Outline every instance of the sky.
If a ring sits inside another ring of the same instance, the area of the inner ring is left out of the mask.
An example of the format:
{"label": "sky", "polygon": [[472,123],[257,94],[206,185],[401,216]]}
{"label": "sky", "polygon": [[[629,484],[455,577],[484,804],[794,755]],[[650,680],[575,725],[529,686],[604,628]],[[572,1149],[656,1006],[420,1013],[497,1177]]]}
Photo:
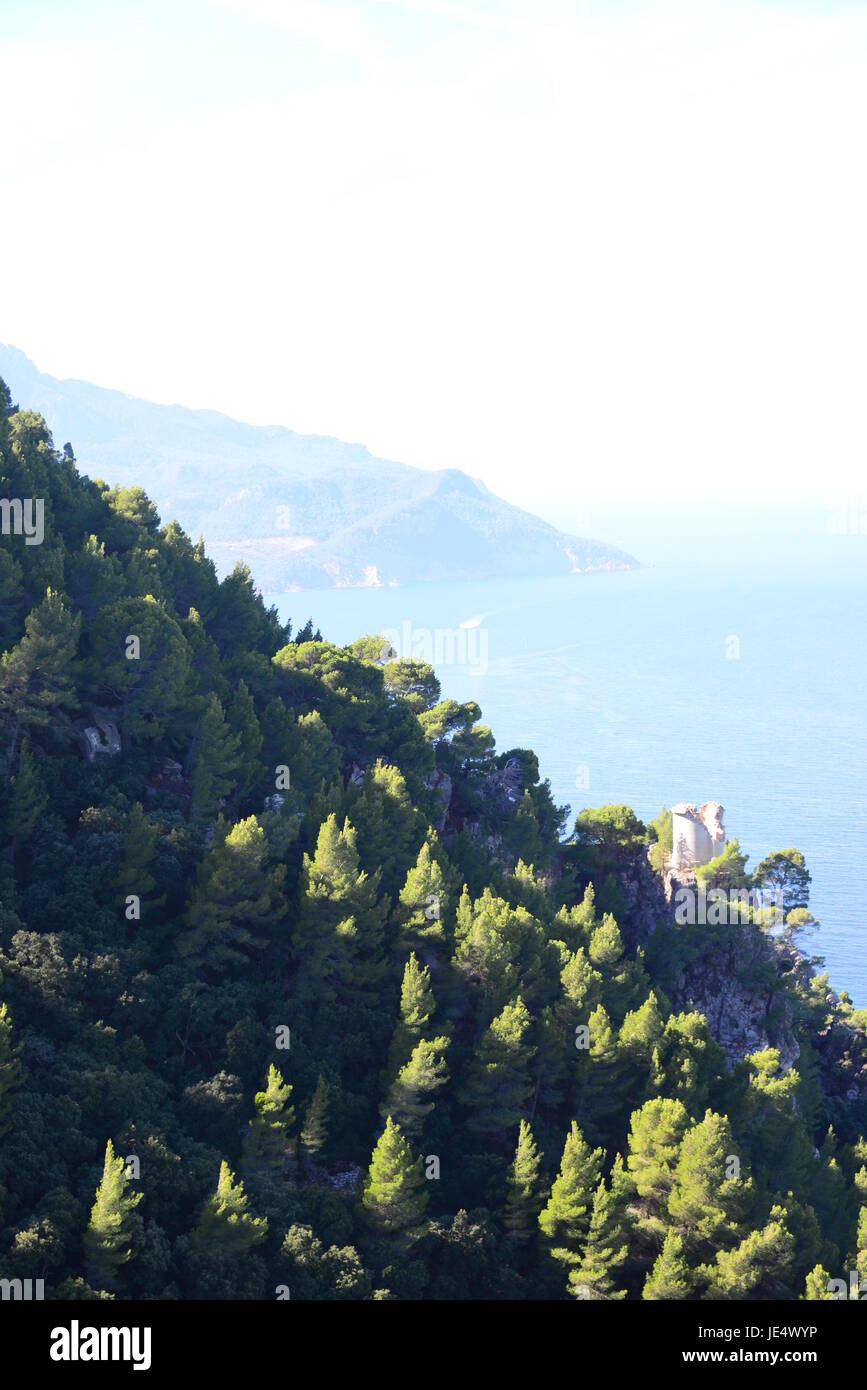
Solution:
{"label": "sky", "polygon": [[0,253],[0,340],[21,347],[43,370],[140,395],[365,443],[375,453],[427,468],[462,467],[504,497],[574,526],[590,512],[697,500],[744,511],[791,506],[867,522],[867,197],[863,145],[867,119],[867,6],[824,0],[632,3],[628,0],[145,0],[4,0],[0,12]]}

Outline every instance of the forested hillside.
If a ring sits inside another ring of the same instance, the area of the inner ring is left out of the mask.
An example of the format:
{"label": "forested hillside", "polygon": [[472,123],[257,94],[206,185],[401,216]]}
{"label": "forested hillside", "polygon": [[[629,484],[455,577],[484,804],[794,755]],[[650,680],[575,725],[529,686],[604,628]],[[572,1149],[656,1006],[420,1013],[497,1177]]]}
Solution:
{"label": "forested hillside", "polygon": [[[756,920],[680,927],[666,910],[661,877],[666,820],[647,828],[622,806],[582,812],[571,835],[530,750],[498,751],[476,705],[443,700],[434,670],[418,662],[383,660],[381,638],[338,649],[308,626],[293,634],[264,606],[243,566],[220,582],[210,558],[136,488],[112,488],[79,475],[71,450],[58,454],[40,416],[16,409],[0,382],[0,498],[45,500],[43,542],[10,531],[0,542],[0,1278],[44,1278],[49,1298],[535,1299],[828,1298],[828,1279],[867,1272],[867,1047],[862,1018],[796,950],[803,893],[777,941]],[[757,1010],[769,1045],[739,1059],[695,1005],[711,970],[723,971]],[[736,851],[713,870],[722,884],[747,881]]]}

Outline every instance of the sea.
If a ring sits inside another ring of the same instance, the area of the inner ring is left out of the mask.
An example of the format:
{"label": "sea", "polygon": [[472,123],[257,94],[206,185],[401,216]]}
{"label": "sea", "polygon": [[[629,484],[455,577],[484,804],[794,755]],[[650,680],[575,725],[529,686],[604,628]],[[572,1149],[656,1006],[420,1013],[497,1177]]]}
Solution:
{"label": "sea", "polygon": [[364,634],[385,634],[401,655],[433,657],[445,697],[477,701],[500,749],[533,748],[557,803],[571,807],[569,828],[580,808],[626,802],[645,820],[678,802],[722,802],[728,838],[737,838],[753,869],[767,853],[795,845],[804,855],[813,879],[810,906],[821,927],[804,946],[824,959],[833,988],[847,991],[856,1007],[867,1007],[867,548],[858,537],[824,537],[807,544],[769,547],[757,544],[732,557],[722,545],[662,556],[636,570],[482,582],[320,590],[266,596],[297,629],[310,613],[326,639],[343,645]]}

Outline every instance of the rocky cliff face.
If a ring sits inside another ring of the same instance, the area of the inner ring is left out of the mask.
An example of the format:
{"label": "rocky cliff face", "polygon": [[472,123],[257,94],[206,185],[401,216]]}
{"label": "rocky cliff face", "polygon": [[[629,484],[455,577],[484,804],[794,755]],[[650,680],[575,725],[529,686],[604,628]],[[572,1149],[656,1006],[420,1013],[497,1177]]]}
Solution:
{"label": "rocky cliff face", "polygon": [[[825,1096],[843,1106],[867,1105],[867,1039],[861,1029],[847,1021],[839,998],[830,990],[817,999],[813,969],[806,957],[793,946],[780,941],[746,923],[735,935],[707,926],[700,954],[685,953],[682,962],[675,963],[669,1001],[679,1010],[697,1009],[704,1015],[731,1068],[751,1053],[771,1047],[778,1049],[784,1070],[796,1065],[807,1037],[818,1058],[818,1081]],[[674,903],[677,890],[695,883],[688,872],[656,874],[643,854],[623,866],[616,876],[623,903],[621,929],[629,947],[647,946],[654,931],[677,931]],[[809,1021],[799,1016],[791,981],[814,999]]]}

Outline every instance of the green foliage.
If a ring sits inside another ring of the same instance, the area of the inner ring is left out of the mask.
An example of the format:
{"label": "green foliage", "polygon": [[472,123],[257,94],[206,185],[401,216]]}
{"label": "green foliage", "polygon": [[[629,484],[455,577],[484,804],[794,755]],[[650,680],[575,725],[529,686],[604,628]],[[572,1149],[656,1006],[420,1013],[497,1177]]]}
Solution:
{"label": "green foliage", "polygon": [[273,1063],[269,1066],[264,1089],[257,1092],[254,1098],[254,1116],[244,1148],[245,1168],[254,1168],[260,1166],[281,1169],[286,1156],[294,1152],[295,1142],[290,1136],[295,1117],[294,1108],[289,1102],[293,1087],[284,1083],[283,1076]]}
{"label": "green foliage", "polygon": [[522,1118],[519,1125],[518,1142],[508,1176],[508,1192],[504,1214],[504,1227],[517,1242],[526,1243],[531,1239],[537,1224],[543,1198],[540,1177],[541,1158],[538,1152],[529,1123]]}
{"label": "green foliage", "polygon": [[733,889],[749,888],[751,880],[746,870],[746,864],[749,856],[742,854],[737,838],[727,842],[721,854],[705,864],[697,867],[696,876],[700,884],[707,890],[718,889],[727,893]]}
{"label": "green foliage", "polygon": [[573,1121],[565,1143],[558,1174],[554,1181],[549,1199],[539,1216],[539,1225],[553,1257],[568,1264],[574,1264],[583,1250],[589,1232],[594,1195],[600,1182],[604,1153],[601,1148],[593,1149],[586,1142],[577,1124]]}
{"label": "green foliage", "polygon": [[809,901],[811,876],[806,867],[804,857],[797,849],[792,848],[770,854],[758,864],[754,876],[754,883],[756,887],[770,890],[779,895],[783,911],[787,914],[796,909],[806,909]]}
{"label": "green foliage", "polygon": [[683,1257],[683,1240],[673,1227],[666,1234],[662,1250],[648,1275],[642,1290],[642,1298],[651,1301],[681,1301],[691,1297],[695,1285],[695,1280]]}
{"label": "green foliage", "polygon": [[216,970],[221,970],[231,963],[243,963],[252,951],[261,951],[267,942],[267,930],[286,913],[281,893],[286,870],[284,865],[267,866],[268,848],[264,830],[253,815],[230,828],[220,817],[214,830],[211,847],[203,859],[186,918],[186,929],[178,939],[178,951]]}
{"label": "green foliage", "polygon": [[[43,421],[0,392],[0,494],[45,498],[44,544],[0,536],[0,1125],[0,1266],[21,1277],[44,1277],[61,1297],[263,1299],[285,1282],[295,1298],[826,1299],[829,1270],[867,1269],[867,1019],[792,947],[815,924],[806,905],[810,877],[797,850],[762,860],[754,883],[783,895],[785,930],[768,934],[757,919],[711,929],[671,923],[656,892],[643,902],[646,850],[658,869],[671,842],[667,810],[646,827],[622,804],[582,810],[572,840],[530,749],[497,750],[477,703],[443,700],[436,674],[423,660],[394,660],[373,637],[342,648],[323,640],[311,621],[293,635],[263,603],[244,564],[220,583],[210,559],[136,487],[112,487],[80,477],[71,450],[56,454]],[[746,857],[735,842],[700,874],[708,885],[747,885]],[[734,1056],[729,1011],[744,1004],[769,1040],[760,1051]],[[94,1135],[141,1159],[141,1189],[109,1144],[89,1223],[87,1195],[96,1182]],[[119,727],[121,747],[87,756],[83,729],[99,720]]]}
{"label": "green foliage", "polygon": [[514,1003],[506,1004],[483,1033],[469,1066],[461,1101],[467,1108],[467,1124],[470,1129],[496,1140],[502,1140],[506,1131],[514,1129],[533,1087],[528,1067],[535,1049],[529,1041],[531,1018],[523,1001],[519,996]]}
{"label": "green foliage", "polygon": [[22,1081],[22,1070],[20,1060],[20,1048],[14,1044],[12,1036],[12,1026],[7,1005],[0,1002],[0,1137],[9,1128],[13,1094]]}
{"label": "green foliage", "polygon": [[201,823],[212,819],[236,785],[240,759],[240,737],[232,733],[231,728],[227,723],[219,699],[212,694],[206,703],[195,746],[194,765],[192,776],[192,815]]}
{"label": "green foliage", "polygon": [[597,869],[616,864],[640,850],[647,842],[648,830],[628,806],[620,804],[582,810],[576,818],[574,829],[574,842],[583,855],[583,862]]}
{"label": "green foliage", "polygon": [[245,1256],[266,1238],[268,1227],[267,1219],[254,1217],[248,1210],[248,1201],[242,1181],[238,1182],[224,1159],[221,1163],[216,1191],[203,1204],[197,1223],[190,1236],[191,1247],[202,1252],[213,1252],[237,1258]]}
{"label": "green foliage", "polygon": [[392,1118],[388,1117],[383,1131],[374,1149],[363,1191],[362,1206],[367,1219],[375,1228],[388,1235],[416,1235],[429,1199],[422,1170],[422,1157],[414,1158],[409,1144]]}
{"label": "green foliage", "polygon": [[661,872],[667,859],[673,851],[673,820],[672,813],[663,805],[658,816],[647,823],[647,829],[652,842],[649,857],[651,865],[657,872]]}
{"label": "green foliage", "polygon": [[116,1288],[119,1270],[132,1256],[131,1239],[131,1214],[143,1198],[142,1192],[128,1193],[124,1158],[115,1156],[112,1141],[109,1140],[106,1147],[103,1174],[96,1191],[96,1198],[90,1214],[90,1220],[84,1236],[84,1250],[85,1266],[88,1282],[96,1288],[112,1291]]}
{"label": "green foliage", "polygon": [[330,1100],[330,1091],[324,1077],[320,1074],[317,1079],[317,1083],[306,1112],[300,1136],[300,1147],[305,1160],[314,1161],[322,1150],[327,1140],[328,1130],[328,1116]]}

